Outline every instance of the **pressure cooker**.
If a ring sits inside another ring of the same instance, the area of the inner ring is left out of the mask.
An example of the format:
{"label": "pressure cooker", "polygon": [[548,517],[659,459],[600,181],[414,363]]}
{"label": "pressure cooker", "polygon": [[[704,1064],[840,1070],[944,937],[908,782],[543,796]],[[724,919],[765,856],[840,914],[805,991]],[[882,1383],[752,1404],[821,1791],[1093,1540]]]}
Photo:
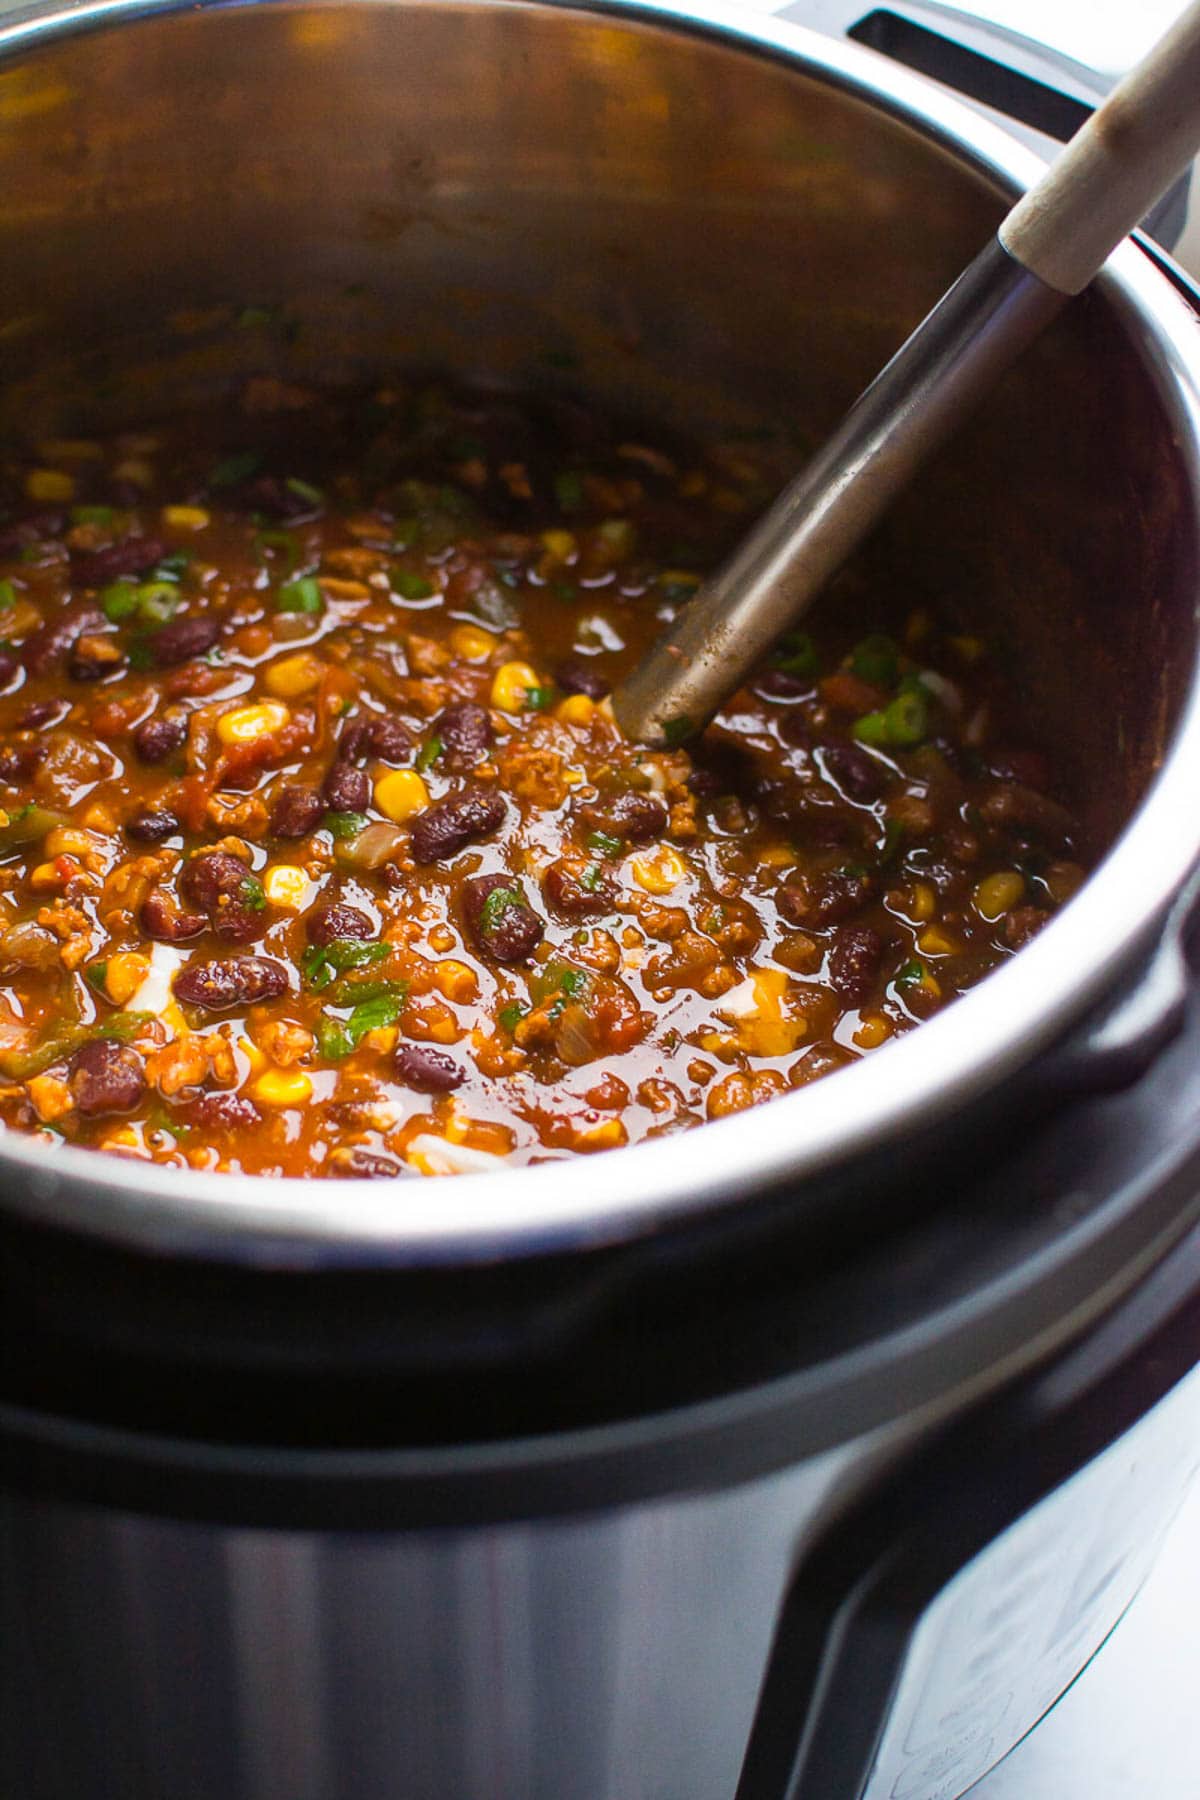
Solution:
{"label": "pressure cooker", "polygon": [[[933,604],[1002,631],[1110,850],[1079,896],[1011,963],[919,1031],[810,1089],[682,1136],[582,1161],[425,1183],[271,1182],[186,1172],[5,1137],[0,1158],[0,1782],[15,1800],[954,1800],[1029,1730],[1081,1669],[1133,1596],[1199,1462],[1200,1014],[1195,978],[1200,332],[1189,283],[1149,240],[1125,246],[862,552],[902,561]],[[716,7],[516,0],[279,0],[235,6],[106,2],[9,14],[0,49],[0,429],[25,436],[155,417],[261,372],[262,342],[235,327],[245,304],[285,300],[296,327],[271,345],[274,374],[332,382],[411,365],[570,394],[688,428],[760,429],[783,416],[813,444],[979,246],[1038,164],[1028,147],[872,49]]]}

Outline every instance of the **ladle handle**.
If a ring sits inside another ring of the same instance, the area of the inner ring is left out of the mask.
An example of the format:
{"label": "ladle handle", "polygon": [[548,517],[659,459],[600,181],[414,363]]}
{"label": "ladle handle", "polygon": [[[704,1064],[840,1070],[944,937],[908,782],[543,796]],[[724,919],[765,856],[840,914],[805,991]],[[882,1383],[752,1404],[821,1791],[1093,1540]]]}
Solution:
{"label": "ladle handle", "polygon": [[783,631],[798,618],[913,476],[971,414],[1001,374],[1089,280],[1176,174],[1200,149],[1200,0],[1194,0],[1177,23],[1120,84],[1005,220],[999,231],[855,404],[820,452],[789,485],[613,695],[614,716],[628,737],[655,745],[679,743],[700,729]]}

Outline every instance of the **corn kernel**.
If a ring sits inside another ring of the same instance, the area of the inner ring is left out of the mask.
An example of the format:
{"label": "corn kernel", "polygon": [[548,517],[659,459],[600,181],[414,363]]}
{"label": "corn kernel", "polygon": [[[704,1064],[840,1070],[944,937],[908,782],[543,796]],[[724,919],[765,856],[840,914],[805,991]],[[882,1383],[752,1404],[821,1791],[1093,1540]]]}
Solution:
{"label": "corn kernel", "polygon": [[210,516],[207,510],[199,506],[183,505],[168,505],[162,509],[161,517],[163,524],[169,528],[196,532],[206,529],[210,523]]}
{"label": "corn kernel", "polygon": [[396,823],[404,823],[429,804],[428,790],[421,776],[412,770],[393,770],[380,777],[374,787],[375,804],[386,817]]}
{"label": "corn kernel", "polygon": [[236,708],[218,717],[216,728],[219,739],[226,747],[251,743],[278,730],[289,721],[290,715],[288,708],[276,699]]}
{"label": "corn kernel", "polygon": [[575,1130],[572,1140],[572,1146],[577,1152],[592,1153],[619,1147],[628,1142],[626,1128],[619,1119],[609,1119],[590,1127]]}
{"label": "corn kernel", "polygon": [[264,1052],[259,1049],[248,1036],[243,1035],[238,1038],[238,1047],[248,1060],[250,1075],[259,1075],[268,1067],[268,1060]]}
{"label": "corn kernel", "polygon": [[327,666],[320,658],[307,651],[302,651],[287,657],[269,667],[264,674],[264,686],[271,695],[284,699],[296,699],[317,688]]}
{"label": "corn kernel", "polygon": [[311,1078],[302,1070],[294,1068],[285,1069],[268,1068],[254,1082],[251,1089],[252,1098],[267,1106],[297,1106],[305,1103],[312,1097],[313,1085]]}
{"label": "corn kernel", "polygon": [[474,971],[465,963],[456,959],[446,958],[435,964],[434,983],[440,993],[448,1000],[461,1003],[471,1001],[477,996],[478,984]]}
{"label": "corn kernel", "polygon": [[456,656],[472,662],[486,660],[496,648],[499,641],[494,634],[478,626],[460,624],[450,634],[449,643]]}
{"label": "corn kernel", "polygon": [[49,464],[94,460],[101,458],[103,454],[102,446],[94,440],[55,439],[46,441],[38,446],[38,454]]}
{"label": "corn kernel", "polygon": [[540,533],[540,542],[554,560],[565,563],[574,555],[577,547],[574,534],[564,529],[549,529]]}
{"label": "corn kernel", "polygon": [[670,892],[685,878],[687,871],[684,861],[674,849],[667,845],[660,845],[652,852],[637,856],[632,860],[631,871],[634,879],[646,891],[656,895],[663,895]]}
{"label": "corn kernel", "polygon": [[116,952],[108,958],[105,970],[104,983],[109,996],[117,1005],[123,1005],[130,1000],[150,974],[151,965],[148,957],[138,952]]}
{"label": "corn kernel", "polygon": [[31,1078],[27,1084],[27,1092],[40,1120],[44,1123],[53,1121],[74,1108],[74,1100],[69,1086],[59,1078],[44,1074]]}
{"label": "corn kernel", "polygon": [[540,687],[539,678],[531,666],[522,662],[514,661],[501,665],[494,678],[491,693],[491,703],[500,710],[509,713],[520,713],[527,708],[529,691]]}
{"label": "corn kernel", "polygon": [[564,723],[585,726],[590,722],[595,712],[595,702],[585,694],[575,694],[569,696],[560,703],[555,710],[555,717]]}
{"label": "corn kernel", "polygon": [[911,889],[910,917],[917,923],[927,923],[935,916],[937,904],[936,891],[930,883],[922,882],[914,882]]}
{"label": "corn kernel", "polygon": [[73,477],[62,471],[40,468],[29,471],[25,479],[24,487],[27,498],[41,502],[69,502],[75,496],[75,482]]}
{"label": "corn kernel", "polygon": [[917,938],[917,947],[924,956],[938,956],[954,954],[959,948],[958,943],[938,925],[929,925]]}
{"label": "corn kernel", "polygon": [[52,828],[43,841],[44,852],[50,859],[65,854],[84,857],[104,848],[104,838],[74,827],[64,826]]}
{"label": "corn kernel", "polygon": [[868,1050],[877,1048],[891,1036],[893,1028],[890,1022],[880,1015],[870,1015],[862,1019],[859,1027],[854,1034],[854,1042],[858,1047]]}
{"label": "corn kernel", "polygon": [[306,871],[295,865],[279,864],[268,868],[263,875],[263,885],[265,896],[270,904],[292,911],[301,911],[307,898],[310,883]]}
{"label": "corn kernel", "polygon": [[973,899],[976,910],[988,922],[999,919],[1020,902],[1025,892],[1025,877],[1016,870],[993,873],[979,882],[974,891]]}

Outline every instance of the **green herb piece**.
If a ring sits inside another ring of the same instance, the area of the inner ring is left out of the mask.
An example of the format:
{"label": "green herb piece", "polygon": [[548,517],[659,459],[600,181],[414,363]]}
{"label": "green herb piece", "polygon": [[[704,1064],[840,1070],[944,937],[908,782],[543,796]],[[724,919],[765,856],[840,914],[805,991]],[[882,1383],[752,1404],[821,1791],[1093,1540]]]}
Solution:
{"label": "green herb piece", "polygon": [[325,1015],[318,1023],[318,1044],[322,1054],[333,1060],[339,1060],[352,1052],[369,1031],[394,1025],[402,1015],[407,996],[407,983],[393,983],[355,1005],[345,1022]]}
{"label": "green herb piece", "polygon": [[578,511],[584,503],[584,491],[581,476],[577,471],[565,470],[559,472],[554,478],[553,486],[557,505],[563,512],[570,513]]}
{"label": "green herb piece", "polygon": [[186,549],[181,548],[163,557],[153,572],[152,580],[179,583],[192,560],[192,553]]}
{"label": "green herb piece", "polygon": [[923,964],[915,959],[904,964],[897,972],[894,978],[896,986],[903,989],[918,985],[925,979],[926,972]]}
{"label": "green herb piece", "polygon": [[663,739],[666,746],[672,748],[676,747],[692,736],[697,728],[688,715],[679,715],[663,721],[662,727]]}
{"label": "green herb piece", "polygon": [[548,685],[544,685],[525,689],[527,707],[531,710],[538,711],[546,711],[552,705],[555,691],[553,687]]}
{"label": "green herb piece", "polygon": [[625,847],[622,839],[600,831],[596,831],[588,834],[586,841],[588,847],[603,859],[614,860],[623,856]]}
{"label": "green herb piece", "polygon": [[91,965],[84,971],[87,982],[98,991],[104,992],[108,965],[105,960]]}
{"label": "green herb piece", "polygon": [[132,616],[138,609],[138,589],[135,583],[125,580],[118,580],[101,591],[100,600],[102,609],[109,620],[118,623]]}
{"label": "green herb piece", "polygon": [[319,1053],[325,1060],[340,1061],[351,1053],[354,1047],[344,1023],[340,1019],[324,1016],[317,1023],[317,1038]]}
{"label": "green herb piece", "polygon": [[815,646],[810,635],[802,631],[787,632],[779,641],[773,657],[774,666],[787,674],[799,677],[806,677],[816,674],[818,667],[818,660]]}
{"label": "green herb piece", "polygon": [[139,584],[137,591],[137,608],[139,616],[149,624],[161,624],[172,618],[182,598],[180,588],[172,582],[155,580]]}
{"label": "green herb piece", "polygon": [[0,854],[39,842],[52,828],[67,825],[68,820],[65,814],[31,802],[9,813],[6,825],[0,826]]}
{"label": "green herb piece", "polygon": [[301,558],[301,548],[298,540],[294,534],[285,530],[270,529],[257,531],[253,540],[255,553],[261,563],[265,561],[264,551],[275,550],[282,552],[286,561],[286,572],[290,577],[299,565]]}
{"label": "green herb piece", "polygon": [[266,895],[262,884],[257,877],[247,874],[242,881],[239,890],[239,897],[242,903],[254,912],[262,912],[266,906]]}
{"label": "green herb piece", "polygon": [[324,826],[338,842],[355,837],[367,824],[367,815],[350,811],[330,811],[325,814],[323,821]]}
{"label": "green herb piece", "polygon": [[[886,821],[882,840],[879,846],[879,860],[881,865],[887,865],[896,857],[903,843],[905,834],[904,827],[900,820],[892,818]],[[851,872],[865,874],[866,870],[856,871]]]}
{"label": "green herb piece", "polygon": [[148,1013],[121,1012],[111,1016],[102,1023],[85,1026],[78,1024],[59,1024],[31,1050],[0,1050],[0,1074],[11,1080],[27,1080],[42,1073],[56,1062],[72,1055],[85,1044],[103,1039],[124,1041],[138,1033],[153,1016]]}
{"label": "green herb piece", "polygon": [[325,502],[324,492],[318,487],[297,477],[288,477],[285,481],[285,486],[288,491],[298,498],[315,507],[322,507]]}
{"label": "green herb piece", "polygon": [[569,998],[578,998],[586,991],[589,985],[589,976],[585,971],[571,968],[567,968],[563,973],[560,983],[560,991]]}
{"label": "green herb piece", "polygon": [[439,736],[433,735],[425,741],[416,758],[415,765],[419,771],[424,772],[430,769],[437,760],[443,749],[443,743]]}
{"label": "green herb piece", "polygon": [[338,975],[350,970],[368,966],[386,958],[389,953],[389,945],[383,942],[340,938],[324,946],[311,946],[302,955],[301,966],[306,982],[316,991],[321,991],[333,983]]}
{"label": "green herb piece", "polygon": [[311,576],[283,584],[278,590],[275,601],[276,611],[310,615],[320,614],[324,608],[324,601],[318,581]]}
{"label": "green herb piece", "polygon": [[525,1016],[527,1009],[520,1002],[512,1001],[501,1008],[497,1016],[500,1027],[511,1035],[515,1030],[521,1019]]}
{"label": "green herb piece", "polygon": [[486,937],[497,929],[505,913],[515,907],[524,905],[524,895],[521,888],[515,887],[494,889],[486,896],[481,913],[480,930]]}
{"label": "green herb piece", "polygon": [[899,677],[899,649],[891,638],[882,634],[873,634],[862,640],[852,651],[849,660],[849,668],[859,678],[873,685],[885,688],[894,687]]}
{"label": "green herb piece", "polygon": [[115,510],[112,506],[102,505],[82,505],[71,508],[70,517],[72,525],[93,524],[105,526],[111,525],[115,516]]}
{"label": "green herb piece", "polygon": [[393,572],[392,583],[395,591],[405,600],[417,600],[430,598],[435,590],[431,583],[424,577],[412,571],[401,570]]}
{"label": "green herb piece", "polygon": [[592,862],[586,867],[580,877],[580,885],[588,892],[595,892],[601,881],[601,868],[599,863]]}
{"label": "green herb piece", "polygon": [[254,475],[261,468],[262,456],[258,451],[248,450],[233,454],[221,460],[210,471],[207,479],[209,488],[221,489],[234,486]]}
{"label": "green herb piece", "polygon": [[0,611],[8,610],[14,606],[16,601],[16,593],[12,580],[0,580]]}
{"label": "green herb piece", "polygon": [[530,991],[535,1003],[539,1004],[557,995],[558,1007],[556,1017],[568,1000],[576,1000],[586,993],[590,985],[591,978],[588,972],[560,962],[551,962],[534,971],[530,977]]}

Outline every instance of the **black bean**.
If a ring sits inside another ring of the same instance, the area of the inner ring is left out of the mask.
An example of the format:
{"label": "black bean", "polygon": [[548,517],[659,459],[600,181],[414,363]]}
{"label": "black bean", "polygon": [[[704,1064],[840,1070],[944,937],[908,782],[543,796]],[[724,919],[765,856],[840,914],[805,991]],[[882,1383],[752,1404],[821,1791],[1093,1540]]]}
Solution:
{"label": "black bean", "polygon": [[777,667],[764,672],[753,681],[753,691],[761,697],[769,699],[792,699],[811,692],[814,686],[814,678],[795,675]]}
{"label": "black bean", "polygon": [[502,823],[507,809],[503,798],[497,791],[478,788],[467,789],[428,808],[414,819],[411,828],[411,852],[417,863],[428,864],[455,855],[468,844],[489,835]]}
{"label": "black bean", "polygon": [[663,801],[651,793],[628,790],[620,793],[583,804],[578,811],[578,819],[586,831],[597,831],[635,843],[647,842],[662,836],[668,824],[667,809]]}
{"label": "black bean", "polygon": [[336,762],[325,777],[322,789],[322,797],[327,808],[339,812],[361,812],[371,803],[371,784],[366,772],[351,767],[348,763]]}
{"label": "black bean", "polygon": [[336,757],[338,762],[352,764],[364,762],[370,752],[373,723],[371,719],[359,717],[348,720],[342,730],[337,743]]}
{"label": "black bean", "polygon": [[425,1045],[405,1044],[398,1049],[395,1059],[396,1072],[400,1079],[410,1086],[426,1092],[448,1092],[460,1086],[465,1079],[465,1072],[454,1058],[445,1052]]}
{"label": "black bean", "polygon": [[269,829],[276,836],[286,838],[299,838],[316,829],[326,809],[316,789],[295,785],[287,785],[280,790],[274,801],[270,817]]}
{"label": "black bean", "polygon": [[472,702],[463,702],[447,708],[435,719],[432,729],[434,736],[440,740],[448,765],[453,768],[471,768],[484,758],[494,743],[494,731],[491,719],[485,708]]}
{"label": "black bean", "polygon": [[380,717],[373,722],[370,743],[371,754],[381,761],[393,767],[399,766],[410,758],[414,747],[414,739],[408,727],[399,719],[386,715]]}
{"label": "black bean", "polygon": [[825,772],[847,798],[858,803],[867,803],[879,798],[888,784],[888,774],[883,765],[864,748],[851,744],[836,744],[824,747],[822,758]]}
{"label": "black bean", "polygon": [[779,891],[777,898],[778,912],[790,924],[814,928],[821,928],[844,920],[866,903],[872,891],[872,880],[867,872],[851,869],[839,869],[808,874],[785,884]]}
{"label": "black bean", "polygon": [[34,741],[28,741],[5,745],[0,750],[0,782],[10,785],[19,785],[30,777],[47,755],[45,745]]}
{"label": "black bean", "polygon": [[215,618],[193,615],[171,621],[160,628],[149,640],[151,658],[159,668],[173,667],[205,654],[215,646],[220,636],[220,627]]}
{"label": "black bean", "polygon": [[611,685],[590,659],[574,656],[560,662],[554,672],[556,686],[566,695],[584,695],[594,700],[600,700],[610,691]]}
{"label": "black bean", "polygon": [[141,761],[155,765],[165,760],[184,743],[188,730],[187,719],[182,714],[148,719],[138,726],[133,734],[133,745]]}
{"label": "black bean", "polygon": [[376,929],[370,918],[358,908],[342,903],[333,903],[316,908],[305,917],[305,929],[308,942],[313,945],[323,947],[338,939],[373,940],[377,935]]}
{"label": "black bean", "polygon": [[129,1112],[138,1104],[147,1086],[142,1058],[135,1050],[109,1039],[99,1039],[82,1046],[71,1059],[69,1081],[77,1110],[87,1117]]}
{"label": "black bean", "polygon": [[142,930],[154,940],[171,944],[186,941],[197,936],[205,929],[206,921],[203,915],[183,911],[174,905],[160,889],[154,889],[142,903],[139,916]]}
{"label": "black bean", "polygon": [[87,633],[102,629],[105,623],[104,616],[93,608],[74,607],[68,609],[42,625],[21,646],[21,655],[25,668],[32,674],[47,673],[65,658],[79,637]]}
{"label": "black bean", "polygon": [[212,913],[221,900],[243,901],[254,892],[258,885],[245,863],[238,857],[224,851],[207,851],[192,857],[184,867],[179,878],[179,891],[184,900]]}
{"label": "black bean", "polygon": [[[481,949],[500,962],[514,964],[528,960],[537,948],[544,933],[543,922],[528,904],[520,883],[515,877],[503,873],[469,878],[463,885],[463,909],[468,929]],[[503,899],[489,901],[493,895],[504,895]]]}
{"label": "black bean", "polygon": [[878,976],[883,954],[883,941],[878,932],[867,927],[845,927],[837,933],[829,958],[828,970],[830,983],[843,1001],[848,1005],[859,1006],[866,1000]]}
{"label": "black bean", "polygon": [[277,998],[288,991],[288,975],[283,963],[259,956],[188,964],[175,978],[174,991],[178,999],[210,1011],[224,1010],[239,1005],[250,1005]]}
{"label": "black bean", "polygon": [[226,1092],[212,1092],[199,1095],[180,1110],[185,1121],[205,1129],[242,1130],[252,1128],[262,1123],[262,1115],[248,1096]]}
{"label": "black bean", "polygon": [[588,883],[583,878],[585,872],[561,860],[549,865],[542,877],[542,888],[546,899],[555,912],[568,918],[584,917],[594,913],[610,911],[616,898],[612,885],[600,871],[598,865],[593,865]]}
{"label": "black bean", "polygon": [[78,584],[85,587],[101,588],[124,576],[140,575],[153,568],[165,555],[165,547],[162,542],[148,536],[129,536],[102,550],[73,553],[73,574]]}
{"label": "black bean", "polygon": [[165,809],[141,811],[125,822],[125,834],[134,842],[158,843],[180,830],[180,821],[173,813]]}

